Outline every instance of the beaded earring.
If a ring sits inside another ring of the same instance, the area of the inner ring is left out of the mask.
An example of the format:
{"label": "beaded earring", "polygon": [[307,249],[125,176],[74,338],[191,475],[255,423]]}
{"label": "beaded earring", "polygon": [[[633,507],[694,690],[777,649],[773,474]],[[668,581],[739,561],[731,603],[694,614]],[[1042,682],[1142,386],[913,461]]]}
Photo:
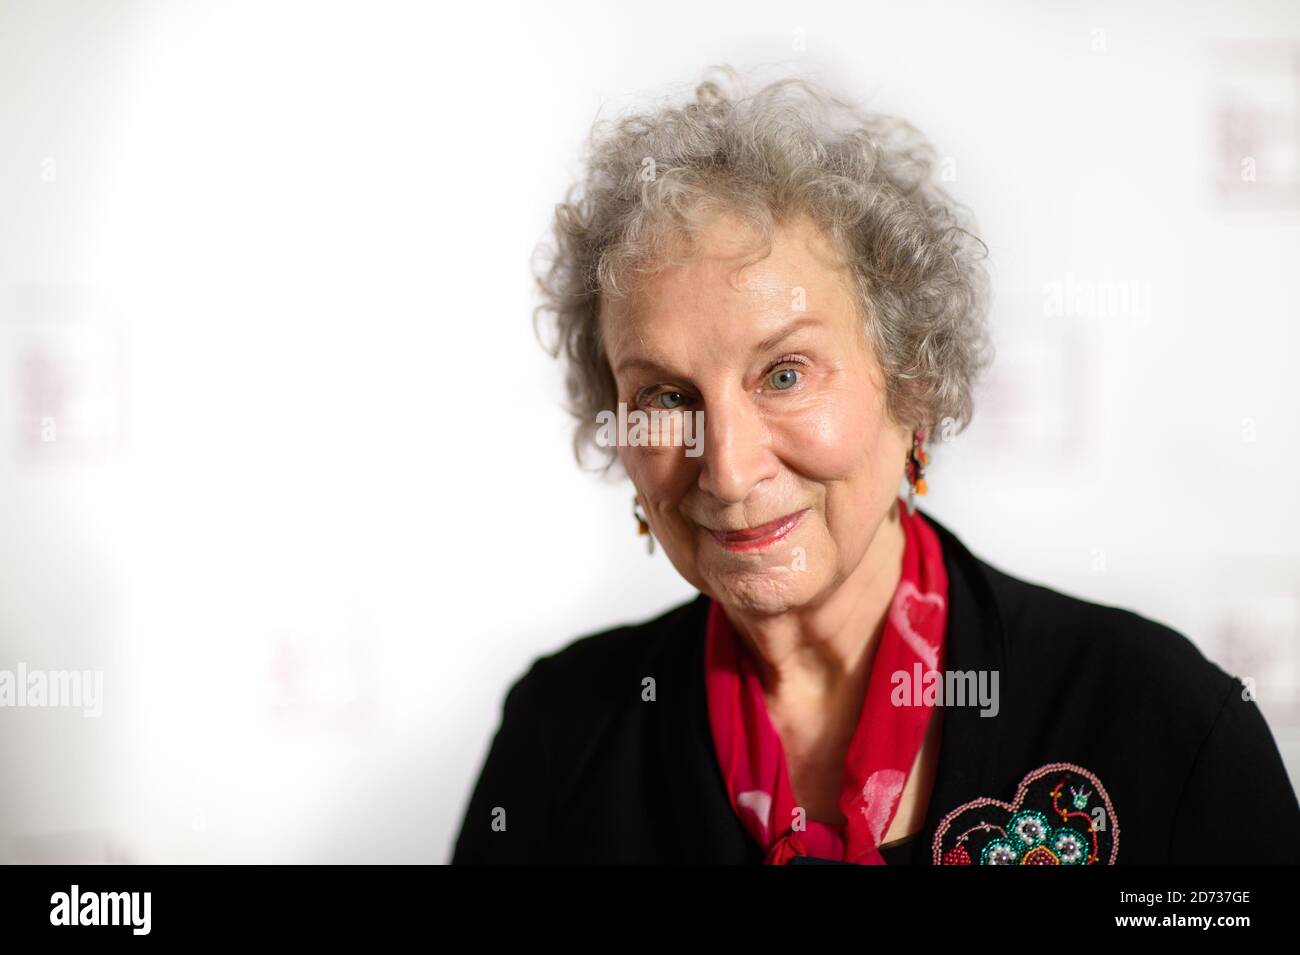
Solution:
{"label": "beaded earring", "polygon": [[923,446],[926,435],[924,430],[918,429],[913,432],[913,441],[906,460],[906,474],[909,485],[907,503],[909,516],[915,513],[914,495],[926,495],[927,489],[923,471],[928,461],[928,456]]}
{"label": "beaded earring", "polygon": [[651,533],[649,524],[639,510],[638,503],[636,496],[634,494],[632,505],[633,514],[638,524],[638,536],[647,536],[647,554],[652,555],[654,551],[654,538]]}

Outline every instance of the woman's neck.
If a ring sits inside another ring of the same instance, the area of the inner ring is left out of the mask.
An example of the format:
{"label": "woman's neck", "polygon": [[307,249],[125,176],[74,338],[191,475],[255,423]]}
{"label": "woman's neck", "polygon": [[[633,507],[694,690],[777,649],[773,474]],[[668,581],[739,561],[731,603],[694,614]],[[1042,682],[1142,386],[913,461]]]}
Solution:
{"label": "woman's neck", "polygon": [[857,567],[831,593],[814,605],[779,615],[732,617],[732,622],[750,652],[768,699],[814,700],[832,697],[848,689],[858,698],[857,688],[863,686],[901,575],[905,538],[896,501]]}

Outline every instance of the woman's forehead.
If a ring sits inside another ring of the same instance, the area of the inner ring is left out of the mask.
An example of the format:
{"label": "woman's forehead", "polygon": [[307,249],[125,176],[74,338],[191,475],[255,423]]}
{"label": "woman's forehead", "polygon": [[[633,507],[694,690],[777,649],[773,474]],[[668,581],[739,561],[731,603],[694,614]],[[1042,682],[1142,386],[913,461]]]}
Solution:
{"label": "woman's forehead", "polygon": [[750,220],[736,213],[720,212],[687,235],[679,233],[664,246],[675,259],[664,271],[671,271],[722,275],[739,286],[755,281],[755,277],[791,270],[830,273],[843,269],[847,263],[835,246],[831,236],[808,215],[801,213],[773,219],[770,232],[759,228]]}
{"label": "woman's forehead", "polygon": [[753,239],[740,239],[723,223],[715,224],[694,243],[691,255],[667,263],[642,275],[638,282],[621,297],[602,301],[601,317],[635,324],[654,322],[665,312],[675,313],[723,310],[736,313],[795,314],[807,311],[814,300],[825,310],[837,310],[852,301],[852,286],[843,261],[835,257],[828,239],[815,227],[805,223],[774,226],[772,241],[756,251]]}
{"label": "woman's forehead", "polygon": [[606,354],[614,374],[639,372],[668,373],[681,370],[683,364],[694,365],[702,361],[744,366],[771,356],[778,349],[800,350],[806,347],[819,348],[833,342],[837,351],[859,341],[852,310],[844,309],[834,313],[785,311],[774,309],[756,309],[731,312],[660,313],[612,323],[606,341]]}

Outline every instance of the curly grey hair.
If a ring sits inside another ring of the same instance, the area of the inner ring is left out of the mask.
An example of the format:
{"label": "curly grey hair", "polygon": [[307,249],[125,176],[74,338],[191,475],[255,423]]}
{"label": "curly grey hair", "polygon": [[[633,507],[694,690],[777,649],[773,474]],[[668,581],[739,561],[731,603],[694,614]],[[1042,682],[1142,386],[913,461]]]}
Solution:
{"label": "curly grey hair", "polygon": [[[661,269],[711,214],[725,210],[753,224],[770,245],[774,225],[797,215],[809,215],[827,234],[849,265],[866,336],[886,376],[886,407],[893,420],[931,432],[942,423],[963,431],[971,419],[973,382],[993,358],[986,323],[988,283],[983,263],[988,249],[975,234],[973,218],[933,180],[935,150],[913,125],[899,118],[865,112],[804,79],[784,78],[746,95],[736,70],[716,66],[695,89],[694,101],[593,124],[584,180],[575,183],[554,211],[553,242],[535,275],[543,297],[533,320],[549,319],[555,335],[547,350],[564,362],[569,409],[575,418],[574,453],[581,465],[585,448],[593,447],[598,412],[615,408],[618,396],[600,332],[601,299],[627,296],[639,277]],[[605,471],[615,461],[614,449],[606,449]]]}

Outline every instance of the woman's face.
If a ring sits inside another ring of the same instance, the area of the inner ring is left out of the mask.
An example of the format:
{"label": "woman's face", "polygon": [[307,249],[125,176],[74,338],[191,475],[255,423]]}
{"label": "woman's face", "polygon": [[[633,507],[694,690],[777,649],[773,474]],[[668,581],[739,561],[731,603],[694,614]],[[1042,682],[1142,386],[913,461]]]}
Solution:
{"label": "woman's face", "polygon": [[849,273],[838,267],[829,242],[809,219],[777,227],[770,255],[755,262],[753,240],[738,220],[723,215],[699,236],[691,260],[651,276],[631,296],[601,311],[607,356],[627,410],[703,412],[703,438],[696,457],[682,447],[619,447],[619,455],[652,530],[676,569],[696,588],[731,607],[755,614],[784,613],[825,600],[861,563],[898,494],[911,432],[886,416],[883,374],[866,340],[852,297]]}

